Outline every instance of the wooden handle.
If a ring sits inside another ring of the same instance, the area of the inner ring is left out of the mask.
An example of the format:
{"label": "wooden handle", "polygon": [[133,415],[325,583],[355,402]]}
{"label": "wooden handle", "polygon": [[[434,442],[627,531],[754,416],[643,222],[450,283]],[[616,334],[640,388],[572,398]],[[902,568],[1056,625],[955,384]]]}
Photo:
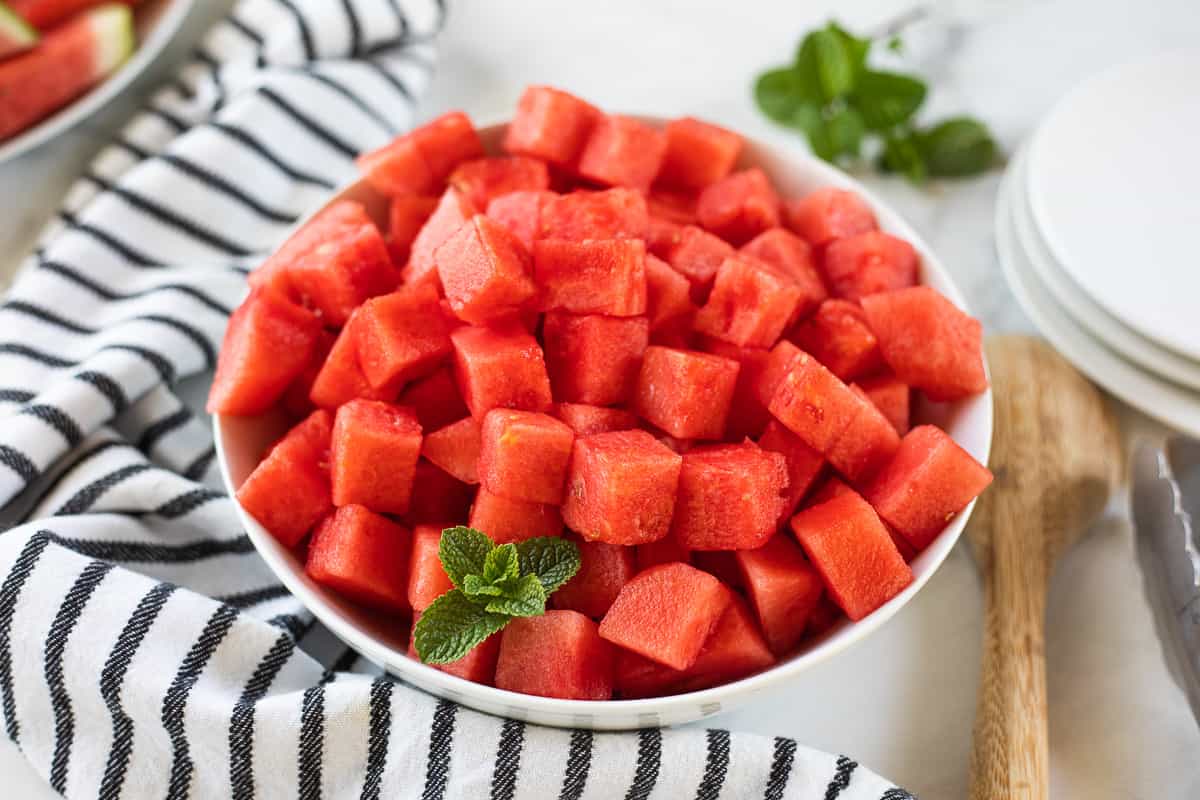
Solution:
{"label": "wooden handle", "polygon": [[970,765],[971,800],[1047,800],[1049,782],[1044,631],[1047,579],[1045,560],[1022,551],[1031,539],[1017,527],[1044,524],[1040,509],[1023,507],[1018,494],[996,487],[990,504],[991,548],[980,560],[985,602],[985,627],[980,688]]}

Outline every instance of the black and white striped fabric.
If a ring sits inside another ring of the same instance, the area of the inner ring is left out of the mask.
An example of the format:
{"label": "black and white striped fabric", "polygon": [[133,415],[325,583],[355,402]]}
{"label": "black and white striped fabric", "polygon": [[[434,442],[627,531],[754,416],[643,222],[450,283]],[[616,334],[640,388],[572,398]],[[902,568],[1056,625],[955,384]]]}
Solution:
{"label": "black and white striped fabric", "polygon": [[[828,798],[895,800],[912,797],[850,761],[799,747],[794,741],[695,729],[613,734],[553,730],[476,713],[394,681],[338,643],[289,595],[257,557],[216,477],[209,427],[187,394],[202,395],[230,311],[245,294],[245,273],[306,213],[353,173],[353,156],[404,130],[432,69],[431,40],[445,12],[437,0],[244,0],[208,34],[190,62],[93,162],[0,309],[0,505],[27,500],[26,486],[40,495],[23,522],[0,535],[0,685],[5,731],[56,791],[72,798],[525,798]],[[46,487],[45,474],[70,466]]]}

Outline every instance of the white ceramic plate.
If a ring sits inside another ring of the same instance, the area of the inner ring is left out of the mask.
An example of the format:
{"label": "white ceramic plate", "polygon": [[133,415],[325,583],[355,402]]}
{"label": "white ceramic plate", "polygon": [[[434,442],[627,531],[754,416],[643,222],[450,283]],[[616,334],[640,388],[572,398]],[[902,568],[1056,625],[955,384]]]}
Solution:
{"label": "white ceramic plate", "polygon": [[[241,521],[260,554],[282,582],[336,635],[367,658],[404,680],[434,694],[486,712],[555,726],[597,729],[623,729],[679,724],[728,710],[769,689],[800,678],[802,671],[865,638],[895,615],[925,585],[955,545],[973,508],[974,502],[952,520],[940,536],[910,564],[916,580],[881,608],[857,623],[846,621],[772,669],[736,682],[697,692],[653,699],[602,701],[561,700],[515,693],[462,680],[406,657],[407,639],[397,634],[397,625],[385,617],[361,609],[311,580],[304,571],[303,564],[238,505]],[[965,309],[964,299],[932,251],[903,219],[848,176],[799,150],[785,150],[747,139],[741,165],[761,165],[784,196],[796,196],[829,184],[856,191],[872,205],[882,228],[910,241],[922,257],[921,279]],[[232,494],[258,462],[264,449],[283,431],[279,419],[214,416],[214,429],[218,458],[224,481]],[[988,392],[955,404],[918,404],[916,419],[942,425],[961,446],[983,464],[988,460],[992,429],[992,394]],[[381,222],[385,217],[385,204],[365,183],[355,182],[330,199],[350,198],[362,201]],[[494,125],[481,131],[485,144],[494,152],[503,133],[503,125]],[[665,119],[641,117],[652,124],[662,124]]]}
{"label": "white ceramic plate", "polygon": [[1045,337],[1087,376],[1124,401],[1166,424],[1176,427],[1193,435],[1200,436],[1200,394],[1164,380],[1128,361],[1105,346],[1076,322],[1045,286],[1024,252],[1015,230],[1011,196],[1015,190],[1014,166],[1010,168],[1000,191],[995,220],[995,232],[998,257],[1011,289],[1026,312]]}
{"label": "white ceramic plate", "polygon": [[1162,345],[1200,362],[1200,320],[1195,309],[1200,287],[1196,237],[1200,227],[1200,152],[1196,133],[1200,130],[1200,48],[1167,53],[1110,70],[1082,84],[1057,105],[1036,133],[1029,148],[1029,198],[1034,217],[1056,260],[1093,299],[1121,321]]}
{"label": "white ceramic plate", "polygon": [[1026,259],[1044,286],[1061,306],[1066,309],[1078,324],[1124,358],[1162,378],[1193,390],[1200,390],[1200,362],[1193,361],[1148,339],[1110,314],[1079,287],[1055,260],[1033,218],[1026,193],[1029,161],[1027,150],[1022,150],[1014,160],[1012,180],[1008,201],[1016,237]]}
{"label": "white ceramic plate", "polygon": [[36,125],[15,137],[0,143],[0,163],[16,157],[50,140],[74,126],[101,108],[116,96],[149,66],[178,31],[195,0],[146,0],[135,9],[137,47],[133,54],[117,71],[88,92]]}

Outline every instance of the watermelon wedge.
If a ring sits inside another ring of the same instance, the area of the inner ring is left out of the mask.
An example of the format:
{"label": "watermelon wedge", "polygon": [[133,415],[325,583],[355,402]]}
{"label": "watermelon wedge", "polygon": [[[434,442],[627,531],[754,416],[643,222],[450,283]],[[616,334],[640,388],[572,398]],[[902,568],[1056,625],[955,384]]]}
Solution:
{"label": "watermelon wedge", "polygon": [[39,36],[36,30],[30,25],[5,2],[0,1],[0,59],[4,59],[22,52],[31,48],[37,43]]}
{"label": "watermelon wedge", "polygon": [[48,34],[36,49],[0,63],[0,142],[36,123],[83,93],[118,68],[133,51],[135,40],[132,13],[127,5],[106,4],[79,16]]}
{"label": "watermelon wedge", "polygon": [[[111,0],[8,0],[7,4],[21,17],[38,30],[47,31],[80,12],[105,4],[111,4]],[[121,0],[125,6],[135,5],[141,0]]]}

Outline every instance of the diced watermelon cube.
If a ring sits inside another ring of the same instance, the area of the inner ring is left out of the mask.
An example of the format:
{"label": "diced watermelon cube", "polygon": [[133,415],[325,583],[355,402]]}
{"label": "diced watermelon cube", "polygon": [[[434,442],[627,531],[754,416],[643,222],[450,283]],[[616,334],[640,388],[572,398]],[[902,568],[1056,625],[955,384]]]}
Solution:
{"label": "diced watermelon cube", "polygon": [[562,512],[567,525],[586,539],[624,545],[638,545],[662,539],[668,533],[674,508],[681,458],[645,431],[633,430],[589,435],[577,439],[569,462],[566,497]]}
{"label": "diced watermelon cube", "polygon": [[559,309],[579,314],[605,314],[613,316],[640,316],[646,312],[645,246],[641,239],[599,239],[579,241],[560,239],[543,239],[535,242],[533,253],[535,278],[540,290],[541,310]]}
{"label": "diced watermelon cube", "polygon": [[478,492],[469,519],[470,526],[485,533],[497,544],[523,541],[531,538],[563,535],[563,519],[557,506],[508,498],[497,495],[481,487]]}
{"label": "diced watermelon cube", "polygon": [[345,505],[327,517],[316,529],[309,546],[305,570],[313,580],[365,605],[393,612],[407,612],[410,608],[408,600],[409,570],[412,543],[410,530],[361,505]]}
{"label": "diced watermelon cube", "polygon": [[254,289],[231,316],[224,338],[206,408],[209,413],[251,415],[265,412],[278,401],[289,386],[307,367],[321,337],[321,323],[318,317],[270,289]]}
{"label": "diced watermelon cube", "polygon": [[770,649],[777,657],[791,652],[803,637],[807,623],[824,590],[821,577],[804,556],[800,548],[785,533],[775,534],[764,546],[751,550],[739,550],[735,554],[744,578],[748,594]]}
{"label": "diced watermelon cube", "polygon": [[678,225],[693,225],[697,223],[695,211],[696,203],[696,195],[689,191],[679,191],[671,189],[656,188],[646,194],[647,209],[653,219],[672,222]]}
{"label": "diced watermelon cube", "polygon": [[600,637],[674,669],[687,669],[695,662],[705,642],[731,601],[732,593],[711,575],[684,563],[673,563],[654,567],[639,573],[626,583],[600,624]]}
{"label": "diced watermelon cube", "polygon": [[647,285],[647,316],[651,331],[658,331],[676,321],[689,318],[695,313],[695,308],[690,299],[690,285],[687,278],[657,257],[648,253],[645,260],[645,266]]}
{"label": "diced watermelon cube", "polygon": [[[502,634],[497,632],[484,640],[459,660],[445,664],[432,664],[428,665],[438,670],[472,682],[493,686]],[[413,659],[420,660],[411,636],[407,655]],[[420,612],[414,612],[413,632],[420,617]]]}
{"label": "diced watermelon cube", "polygon": [[437,430],[468,415],[469,411],[466,406],[458,389],[452,368],[448,365],[438,369],[429,376],[409,384],[401,394],[397,403],[412,408],[425,431]]}
{"label": "diced watermelon cube", "polygon": [[851,386],[852,390],[856,388],[881,411],[901,436],[906,434],[910,427],[910,409],[911,391],[909,386],[891,374],[885,374],[876,377],[864,379]]}
{"label": "diced watermelon cube", "polygon": [[557,590],[551,597],[554,608],[574,610],[594,619],[600,619],[606,614],[622,588],[635,574],[634,554],[632,548],[600,542],[576,541],[581,557],[581,568],[573,578]]}
{"label": "diced watermelon cube", "polygon": [[740,365],[728,420],[725,438],[736,442],[745,437],[756,437],[761,433],[771,418],[766,406],[758,397],[757,385],[771,355],[768,350],[755,347],[743,347],[702,335],[700,346],[704,351],[737,361]]}
{"label": "diced watermelon cube", "polygon": [[546,314],[543,326],[545,357],[555,398],[561,401],[587,403],[601,406],[618,404],[629,400],[635,391],[642,358],[649,339],[649,323],[645,317],[611,317],[600,315],[574,315],[558,311],[552,311]]}
{"label": "diced watermelon cube", "polygon": [[414,527],[412,533],[412,549],[409,568],[408,601],[414,612],[421,612],[440,596],[454,588],[440,561],[439,548],[443,525],[422,524]]}
{"label": "diced watermelon cube", "polygon": [[415,139],[410,135],[402,136],[375,150],[358,157],[356,163],[365,180],[379,193],[390,196],[427,193],[436,189],[439,181],[434,176]]}
{"label": "diced watermelon cube", "polygon": [[832,474],[820,484],[820,485],[805,502],[805,507],[813,507],[827,502],[846,493],[854,493],[853,489],[840,478]]}
{"label": "diced watermelon cube", "polygon": [[413,130],[409,135],[415,141],[431,172],[435,181],[439,183],[447,179],[457,165],[468,160],[484,156],[482,141],[467,115],[456,110],[445,114]]}
{"label": "diced watermelon cube", "polygon": [[691,117],[685,117],[668,122],[665,127],[667,142],[666,152],[657,180],[663,185],[689,190],[701,189],[725,177],[732,169],[742,149],[742,138],[736,133]]}
{"label": "diced watermelon cube", "polygon": [[795,283],[764,262],[747,255],[735,255],[726,259],[719,268],[714,285],[706,303],[696,315],[695,326],[697,331],[737,345],[767,348],[773,346],[792,319],[801,299],[801,290]]}
{"label": "diced watermelon cube", "polygon": [[362,306],[357,323],[359,364],[371,387],[396,393],[404,382],[429,374],[452,352],[450,336],[451,322],[439,304],[436,292],[430,285],[422,284],[369,300]]}
{"label": "diced watermelon cube", "polygon": [[458,524],[466,521],[473,497],[473,487],[457,479],[439,467],[424,459],[419,459],[415,469],[409,511],[404,520],[411,525],[426,524]]}
{"label": "diced watermelon cube", "polygon": [[703,353],[653,346],[645,351],[635,399],[635,411],[643,418],[675,437],[683,439],[722,439],[726,426],[740,366],[735,360]]}
{"label": "diced watermelon cube", "polygon": [[824,245],[836,239],[876,230],[877,224],[874,213],[870,206],[854,192],[825,186],[788,203],[785,214],[788,227],[814,246]]}
{"label": "diced watermelon cube", "polygon": [[557,416],[576,432],[576,436],[585,436],[597,433],[627,430],[637,427],[637,418],[632,412],[622,409],[601,407],[587,404],[559,403],[556,409]]}
{"label": "diced watermelon cube", "polygon": [[487,216],[505,226],[521,243],[527,251],[532,251],[534,241],[541,236],[541,209],[551,198],[558,197],[555,193],[548,191],[515,191],[497,197],[490,201],[486,208]]}
{"label": "diced watermelon cube", "polygon": [[821,473],[825,460],[821,454],[814,450],[776,420],[772,419],[767,425],[762,435],[758,440],[758,445],[765,450],[782,454],[786,462],[788,481],[779,522],[783,523],[794,513],[808,491],[813,485]]}
{"label": "diced watermelon cube", "polygon": [[452,311],[461,319],[469,323],[481,324],[513,313],[536,294],[529,255],[517,239],[506,227],[484,215],[477,215],[464,224],[437,249],[435,256],[439,277]]}
{"label": "diced watermelon cube", "polygon": [[388,246],[394,264],[403,265],[408,262],[412,245],[417,235],[437,206],[439,197],[410,194],[392,196],[389,209]]}
{"label": "diced watermelon cube", "polygon": [[821,575],[830,594],[851,620],[860,620],[895,596],[913,581],[912,573],[892,542],[885,527],[869,504],[856,493],[849,491],[819,506],[807,508],[792,518],[791,527],[810,560]]}
{"label": "diced watermelon cube", "polygon": [[317,410],[289,431],[256,467],[237,491],[237,499],[241,506],[286,547],[294,547],[320,519],[333,509],[329,473],[329,449],[333,420],[329,411]]}
{"label": "diced watermelon cube", "polygon": [[793,363],[802,354],[801,350],[788,340],[780,340],[770,351],[768,358],[762,367],[755,383],[756,390],[759,401],[768,408],[783,380],[792,369]]}
{"label": "diced watermelon cube", "polygon": [[578,612],[567,610],[551,610],[540,616],[513,619],[503,630],[494,683],[499,688],[531,695],[578,700],[609,700],[613,691],[614,648],[599,636],[596,623]]}
{"label": "diced watermelon cube", "polygon": [[459,328],[451,334],[455,352],[456,379],[464,400],[472,415],[480,421],[492,408],[511,408],[533,411],[548,411],[552,404],[551,388],[542,350],[536,339],[517,323],[510,322],[493,328]]}
{"label": "diced watermelon cube", "polygon": [[544,86],[529,86],[518,101],[516,112],[506,131],[503,147],[506,152],[534,156],[560,167],[571,167],[578,158],[594,124],[601,114],[594,106],[564,91]]}
{"label": "diced watermelon cube", "polygon": [[358,399],[346,403],[337,410],[333,431],[331,450],[332,497],[335,505],[362,505],[376,512],[402,515],[408,511],[416,464],[421,448],[421,427],[412,410],[377,401]]}
{"label": "diced watermelon cube", "polygon": [[579,191],[548,197],[540,208],[540,226],[538,238],[565,239],[570,240],[640,238],[645,236],[649,223],[646,200],[641,193],[627,188],[615,188],[602,191]]}
{"label": "diced watermelon cube", "polygon": [[652,254],[664,260],[679,243],[684,225],[680,223],[651,214],[647,227],[645,238],[648,253]]}
{"label": "diced watermelon cube", "polygon": [[919,551],[924,549],[945,527],[954,516],[965,507],[991,483],[993,475],[938,427],[924,424],[914,428],[904,437],[894,457],[864,492],[883,519],[896,528]]}
{"label": "diced watermelon cube", "polygon": [[448,187],[441,196],[436,207],[416,235],[411,244],[409,260],[402,272],[405,284],[411,285],[436,276],[437,263],[435,256],[435,251],[480,210],[465,195],[454,187]]}
{"label": "diced watermelon cube", "polygon": [[815,609],[811,614],[806,634],[811,638],[820,637],[831,629],[839,622],[845,618],[842,611],[826,592],[822,596]]}
{"label": "diced watermelon cube", "polygon": [[298,419],[308,416],[316,407],[310,398],[312,388],[337,338],[334,332],[324,329],[320,333],[309,363],[290,385],[283,395],[281,405],[289,414]]}
{"label": "diced watermelon cube", "polygon": [[701,304],[707,296],[718,270],[724,261],[736,252],[732,246],[718,237],[698,227],[689,225],[680,230],[678,234],[678,243],[667,253],[665,260],[676,270],[685,276],[692,286],[692,300]]}
{"label": "diced watermelon cube", "polygon": [[549,174],[546,164],[538,159],[522,156],[486,157],[460,163],[449,177],[449,184],[465,194],[476,208],[482,210],[487,208],[491,200],[515,191],[535,191],[548,190],[550,183]]}
{"label": "diced watermelon cube", "polygon": [[472,484],[479,484],[478,465],[481,449],[481,424],[472,417],[468,416],[438,430],[426,434],[421,446],[421,455],[462,482]]}
{"label": "diced watermelon cube", "polygon": [[860,411],[826,454],[830,464],[853,485],[861,485],[871,479],[892,459],[900,445],[900,438],[891,424],[875,406],[865,398],[860,398]]}
{"label": "diced watermelon cube", "polygon": [[844,300],[832,299],[824,301],[813,315],[790,332],[789,338],[813,356],[844,382],[878,371],[883,365],[877,340],[867,324],[865,314],[858,304]]}
{"label": "diced watermelon cube", "polygon": [[868,295],[905,288],[916,284],[919,260],[915,250],[908,242],[880,231],[871,231],[838,239],[830,243],[823,251],[822,267],[826,280],[834,295],[849,300],[859,300]]}
{"label": "diced watermelon cube", "polygon": [[743,579],[735,557],[735,551],[729,550],[719,551],[696,551],[690,553],[690,561],[696,567],[716,577],[725,585],[735,589],[744,589]]}
{"label": "diced watermelon cube", "polygon": [[780,225],[780,200],[766,175],[760,168],[755,167],[733,173],[704,189],[697,202],[697,215],[703,227],[736,246],[748,242],[761,232]]}
{"label": "diced watermelon cube", "polygon": [[362,313],[357,309],[339,333],[315,378],[309,396],[314,405],[332,410],[356,398],[375,400],[389,400],[395,397],[394,387],[384,387],[378,390],[371,386],[361,368],[358,353],[358,332]]}
{"label": "diced watermelon cube", "polygon": [[823,454],[827,453],[861,410],[864,402],[833,374],[809,354],[801,352],[791,363],[791,369],[781,383],[769,405],[770,413],[812,448]]}
{"label": "diced watermelon cube", "polygon": [[692,450],[683,455],[672,528],[673,535],[689,550],[736,550],[756,548],[765,543],[776,531],[788,478],[785,456],[748,443],[734,445],[719,445]]}
{"label": "diced watermelon cube", "polygon": [[676,562],[688,563],[690,559],[690,551],[685,547],[671,534],[657,541],[638,545],[634,548],[636,568],[638,572],[657,565]]}
{"label": "diced watermelon cube", "polygon": [[667,136],[664,132],[630,117],[609,115],[601,118],[595,123],[580,155],[577,169],[581,176],[605,185],[629,187],[647,191],[658,172],[667,149]]}
{"label": "diced watermelon cube", "polygon": [[740,249],[740,253],[755,257],[771,265],[795,282],[800,291],[800,296],[795,313],[796,318],[802,319],[812,313],[828,296],[828,292],[822,280],[810,247],[806,242],[783,228],[772,228],[758,235]]}
{"label": "diced watermelon cube", "polygon": [[901,381],[922,390],[931,400],[952,401],[983,392],[988,384],[983,361],[982,328],[979,321],[966,314],[933,288],[921,286],[863,298],[863,305],[870,327],[878,339],[883,358]]}
{"label": "diced watermelon cube", "polygon": [[564,481],[574,439],[574,431],[560,420],[543,413],[497,408],[485,415],[481,429],[481,447],[478,465],[480,482],[489,492],[513,499],[556,505],[562,504]]}

